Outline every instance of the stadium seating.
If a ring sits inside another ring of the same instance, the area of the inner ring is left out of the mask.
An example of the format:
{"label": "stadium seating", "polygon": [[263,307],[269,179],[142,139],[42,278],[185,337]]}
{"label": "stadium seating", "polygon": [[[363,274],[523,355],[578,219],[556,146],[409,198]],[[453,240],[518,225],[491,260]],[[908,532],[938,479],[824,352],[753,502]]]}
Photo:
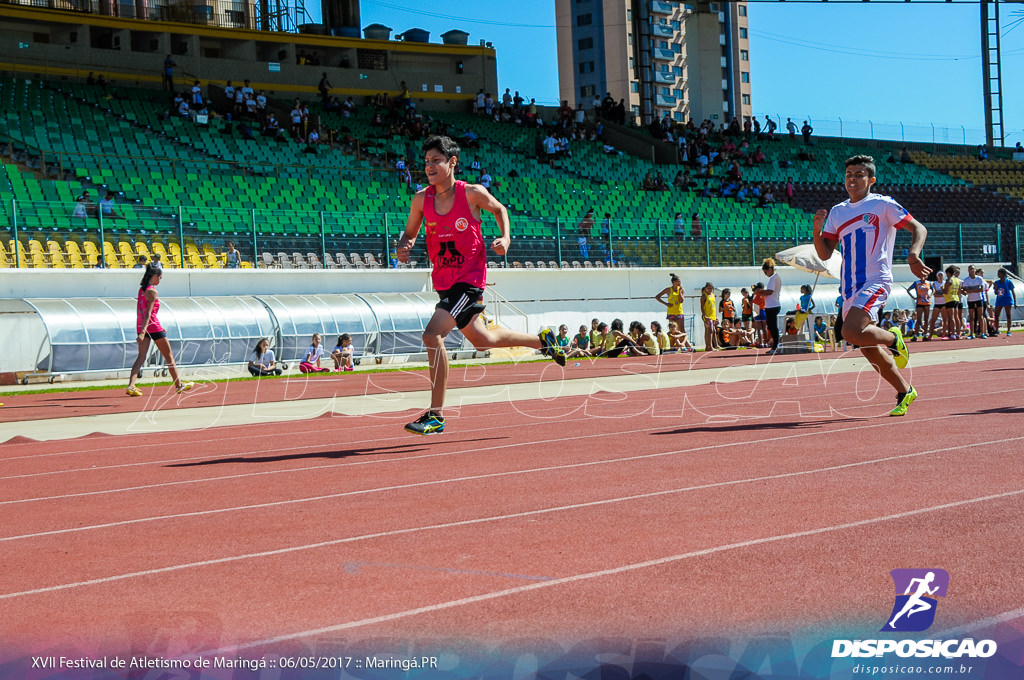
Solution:
{"label": "stadium seating", "polygon": [[[233,239],[244,256],[243,266],[352,268],[381,266],[389,243],[403,228],[412,191],[399,181],[392,164],[398,156],[416,157],[416,144],[371,125],[372,107],[366,105],[352,118],[317,111],[327,126],[341,128],[357,140],[359,155],[323,146],[310,155],[295,141],[249,140],[221,133],[222,122],[204,128],[180,117],[165,117],[165,93],[124,87],[111,90],[76,83],[0,78],[0,102],[14,160],[0,169],[0,211],[10,240],[17,222],[21,266],[86,268],[92,266],[133,267],[137,254],[160,255],[166,267],[222,267],[225,242]],[[628,156],[606,155],[595,142],[571,142],[572,157],[551,165],[535,157],[536,131],[461,113],[429,112],[459,138],[473,132],[479,140],[462,153],[463,179],[478,179],[468,166],[476,160],[494,177],[494,192],[513,214],[516,257],[528,263],[614,261],[638,264],[748,264],[807,237],[810,211],[841,201],[845,193],[835,180],[845,158],[864,151],[881,157],[876,147],[819,138],[812,150],[816,160],[798,160],[803,141],[782,140],[759,143],[768,161],[755,167],[743,167],[745,181],[770,186],[780,199],[787,176],[797,184],[793,206],[777,203],[761,208],[722,198],[706,198],[681,190],[641,191],[643,176],[662,171],[669,182],[677,169]],[[979,168],[973,159],[914,153],[914,164],[880,162],[880,185],[926,223],[1022,221],[1020,203],[968,183],[1021,181],[998,161]],[[109,189],[117,195],[115,214],[100,221],[94,210],[84,217],[74,215],[75,198],[85,187],[94,202]],[[699,239],[678,239],[673,228],[675,214],[700,213],[705,232]],[[577,245],[579,219],[592,208],[597,221],[589,236],[591,255],[584,259]],[[613,236],[606,244],[598,229],[603,213],[613,215]],[[14,246],[0,253],[0,266],[14,265]],[[321,232],[328,248],[321,251]]]}

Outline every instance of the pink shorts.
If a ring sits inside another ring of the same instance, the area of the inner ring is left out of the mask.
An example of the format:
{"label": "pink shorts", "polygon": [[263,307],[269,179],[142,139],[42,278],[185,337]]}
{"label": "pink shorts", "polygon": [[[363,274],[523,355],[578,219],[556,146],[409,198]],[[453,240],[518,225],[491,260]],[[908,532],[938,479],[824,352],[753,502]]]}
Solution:
{"label": "pink shorts", "polygon": [[299,365],[299,371],[302,373],[311,373],[330,372],[331,369],[324,367],[318,367],[308,362],[301,362]]}

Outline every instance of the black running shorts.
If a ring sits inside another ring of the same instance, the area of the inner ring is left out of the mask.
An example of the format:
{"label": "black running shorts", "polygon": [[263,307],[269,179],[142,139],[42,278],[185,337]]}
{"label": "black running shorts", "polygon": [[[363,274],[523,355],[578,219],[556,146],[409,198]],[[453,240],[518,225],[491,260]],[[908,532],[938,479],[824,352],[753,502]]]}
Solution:
{"label": "black running shorts", "polygon": [[455,320],[458,328],[462,329],[471,323],[474,317],[484,311],[485,306],[482,302],[484,290],[464,283],[457,283],[450,289],[438,292],[440,300],[435,309],[442,309],[450,313]]}

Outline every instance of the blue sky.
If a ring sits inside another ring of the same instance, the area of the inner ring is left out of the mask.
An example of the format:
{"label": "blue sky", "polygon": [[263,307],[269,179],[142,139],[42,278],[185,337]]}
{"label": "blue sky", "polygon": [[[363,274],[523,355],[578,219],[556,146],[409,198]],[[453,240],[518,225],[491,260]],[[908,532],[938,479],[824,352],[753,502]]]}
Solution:
{"label": "blue sky", "polygon": [[[802,3],[750,2],[752,101],[756,115],[810,120],[819,134],[839,134],[850,136],[929,141],[978,143],[984,136],[980,26],[980,12],[976,3]],[[415,26],[430,31],[430,42],[440,42],[440,34],[454,27],[469,32],[471,44],[483,39],[492,42],[497,51],[499,92],[507,86],[543,103],[557,103],[558,95],[554,0],[460,1],[427,5],[409,0],[361,0],[361,24],[382,23],[394,29],[395,35]],[[1002,48],[1003,116],[1008,145],[1024,140],[1024,94],[1019,85],[1024,68],[1024,5],[1002,4],[1003,44]],[[319,4],[313,0],[306,7],[316,21],[319,17]]]}

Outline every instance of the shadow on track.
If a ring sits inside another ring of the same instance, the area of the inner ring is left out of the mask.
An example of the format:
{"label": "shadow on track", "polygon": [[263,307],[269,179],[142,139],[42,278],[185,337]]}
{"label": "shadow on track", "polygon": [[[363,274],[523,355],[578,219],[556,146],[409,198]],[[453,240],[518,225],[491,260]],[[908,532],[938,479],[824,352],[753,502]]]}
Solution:
{"label": "shadow on track", "polygon": [[[172,468],[185,468],[201,466],[228,464],[258,464],[315,459],[336,460],[357,456],[387,453],[412,453],[427,450],[425,441],[416,443],[381,446],[356,447],[331,451],[317,451],[293,454],[286,454],[262,457],[254,456],[237,456],[186,463],[173,464],[165,467]],[[490,438],[473,438],[472,443],[487,441],[506,439],[506,437],[492,437]],[[466,442],[454,440],[443,440],[438,443],[446,443],[457,444]]]}
{"label": "shadow on track", "polygon": [[796,421],[749,423],[742,420],[725,423],[719,426],[712,424],[699,425],[652,433],[654,435],[678,435],[698,433],[717,433],[738,432],[756,430],[790,430],[815,429],[821,426],[833,423],[849,423],[870,420],[869,418],[834,418],[825,420],[800,420]]}

